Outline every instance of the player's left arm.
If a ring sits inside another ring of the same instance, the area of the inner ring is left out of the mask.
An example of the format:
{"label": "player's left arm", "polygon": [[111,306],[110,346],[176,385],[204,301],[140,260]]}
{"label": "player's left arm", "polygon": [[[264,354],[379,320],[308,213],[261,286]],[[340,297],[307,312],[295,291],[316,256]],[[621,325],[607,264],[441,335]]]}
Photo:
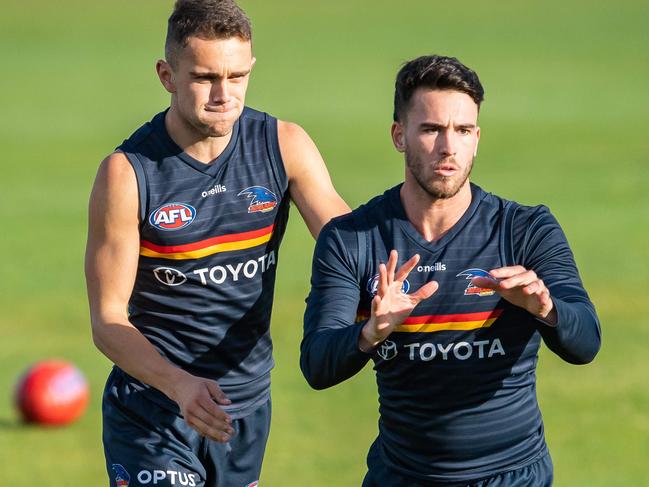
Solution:
{"label": "player's left arm", "polygon": [[526,310],[540,321],[538,328],[547,346],[565,360],[571,363],[582,364],[592,361],[601,346],[601,329],[595,309],[582,284],[573,255],[564,233],[556,220],[545,206],[525,209],[517,223],[514,219],[513,245],[517,252],[516,260],[521,264],[490,270],[491,278],[474,278],[473,282],[478,286],[493,289],[509,302]]}
{"label": "player's left arm", "polygon": [[350,208],[338,194],[333,185],[325,164],[316,146],[310,137],[300,126],[290,122],[278,121],[278,136],[280,149],[289,182],[289,191],[291,198],[296,205],[312,235],[315,239],[324,225],[334,217],[350,212]]}

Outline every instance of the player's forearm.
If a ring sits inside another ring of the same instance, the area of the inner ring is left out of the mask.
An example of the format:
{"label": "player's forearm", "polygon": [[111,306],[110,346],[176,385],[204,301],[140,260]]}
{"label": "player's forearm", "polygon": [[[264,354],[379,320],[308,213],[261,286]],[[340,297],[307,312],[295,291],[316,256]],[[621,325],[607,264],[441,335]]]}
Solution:
{"label": "player's forearm", "polygon": [[173,400],[175,387],[187,373],[165,359],[141,333],[132,325],[122,319],[109,318],[101,320],[93,320],[93,340],[98,349],[109,359],[128,374],[149,385],[161,391]]}
{"label": "player's forearm", "polygon": [[358,347],[359,334],[363,324],[356,324],[345,328],[325,329],[320,329],[306,335],[301,345],[300,367],[307,381],[315,389],[324,389],[335,385],[351,377],[360,371],[369,360],[370,355],[362,352]]}
{"label": "player's forearm", "polygon": [[567,362],[575,364],[585,364],[591,362],[599,351],[601,344],[601,333],[598,318],[591,303],[582,301],[568,302],[553,298],[557,316],[556,326],[541,324],[539,330],[547,346],[555,353]]}

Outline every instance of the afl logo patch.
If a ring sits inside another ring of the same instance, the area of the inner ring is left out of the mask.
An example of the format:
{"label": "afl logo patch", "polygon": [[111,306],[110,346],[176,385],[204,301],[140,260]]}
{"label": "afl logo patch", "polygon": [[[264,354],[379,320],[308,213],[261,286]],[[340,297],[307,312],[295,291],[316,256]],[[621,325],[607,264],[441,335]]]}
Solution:
{"label": "afl logo patch", "polygon": [[174,231],[185,227],[192,223],[196,216],[196,212],[195,208],[187,204],[174,202],[165,204],[156,209],[150,214],[149,221],[151,225],[161,230],[168,231]]}
{"label": "afl logo patch", "polygon": [[248,213],[262,212],[263,213],[271,211],[276,207],[278,203],[276,195],[267,188],[260,186],[252,186],[240,191],[237,196],[244,196],[249,199]]}
{"label": "afl logo patch", "polygon": [[[376,295],[378,290],[379,274],[375,274],[372,278],[369,279],[367,284],[366,289],[372,298]],[[407,294],[411,285],[407,279],[402,282],[402,293]]]}

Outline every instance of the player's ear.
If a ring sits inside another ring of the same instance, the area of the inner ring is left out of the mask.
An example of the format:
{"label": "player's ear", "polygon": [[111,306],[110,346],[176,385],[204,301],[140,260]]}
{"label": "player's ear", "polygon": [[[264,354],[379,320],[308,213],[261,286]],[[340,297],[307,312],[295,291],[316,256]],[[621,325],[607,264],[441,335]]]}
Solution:
{"label": "player's ear", "polygon": [[479,125],[476,129],[476,141],[474,153],[474,157],[478,156],[477,155],[478,148],[480,137],[480,129]]}
{"label": "player's ear", "polygon": [[157,61],[156,66],[156,71],[161,82],[165,89],[170,93],[175,93],[176,89],[173,77],[173,70],[170,64],[166,61],[161,59]]}
{"label": "player's ear", "polygon": [[403,125],[399,122],[393,122],[391,129],[392,140],[394,145],[398,152],[405,152],[405,144],[404,137],[405,137]]}

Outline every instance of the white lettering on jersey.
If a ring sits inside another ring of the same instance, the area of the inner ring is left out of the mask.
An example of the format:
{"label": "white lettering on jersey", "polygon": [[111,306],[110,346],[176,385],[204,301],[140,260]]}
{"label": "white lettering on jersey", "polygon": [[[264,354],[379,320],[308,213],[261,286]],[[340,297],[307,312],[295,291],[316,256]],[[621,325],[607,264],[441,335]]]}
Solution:
{"label": "white lettering on jersey", "polygon": [[270,266],[276,264],[275,251],[269,253],[262,256],[257,259],[252,259],[245,262],[241,262],[234,264],[228,264],[221,266],[208,267],[194,270],[193,274],[198,276],[202,285],[206,286],[210,283],[218,284],[222,284],[229,278],[235,282],[240,280],[242,276],[248,279],[254,278],[259,272],[263,273],[269,270]]}
{"label": "white lettering on jersey", "polygon": [[142,470],[137,474],[137,479],[140,484],[145,485],[151,484],[156,485],[169,478],[169,482],[164,482],[165,485],[179,485],[191,487],[195,487],[198,479],[198,474],[167,470]]}
{"label": "white lettering on jersey", "polygon": [[[417,342],[403,345],[408,351],[408,357],[410,361],[420,360],[426,362],[430,361],[438,357],[442,360],[447,361],[450,359],[462,360],[466,360],[476,355],[478,359],[491,358],[496,355],[506,356],[501,340],[496,338],[492,341],[486,340],[475,341],[470,343],[465,341],[454,343],[449,343],[445,345],[429,343],[421,343]],[[490,344],[486,357],[485,356],[485,346]]]}
{"label": "white lettering on jersey", "polygon": [[435,262],[434,264],[430,265],[421,265],[417,266],[416,271],[419,272],[434,272],[445,271],[446,269],[446,264],[445,264],[441,262]]}

